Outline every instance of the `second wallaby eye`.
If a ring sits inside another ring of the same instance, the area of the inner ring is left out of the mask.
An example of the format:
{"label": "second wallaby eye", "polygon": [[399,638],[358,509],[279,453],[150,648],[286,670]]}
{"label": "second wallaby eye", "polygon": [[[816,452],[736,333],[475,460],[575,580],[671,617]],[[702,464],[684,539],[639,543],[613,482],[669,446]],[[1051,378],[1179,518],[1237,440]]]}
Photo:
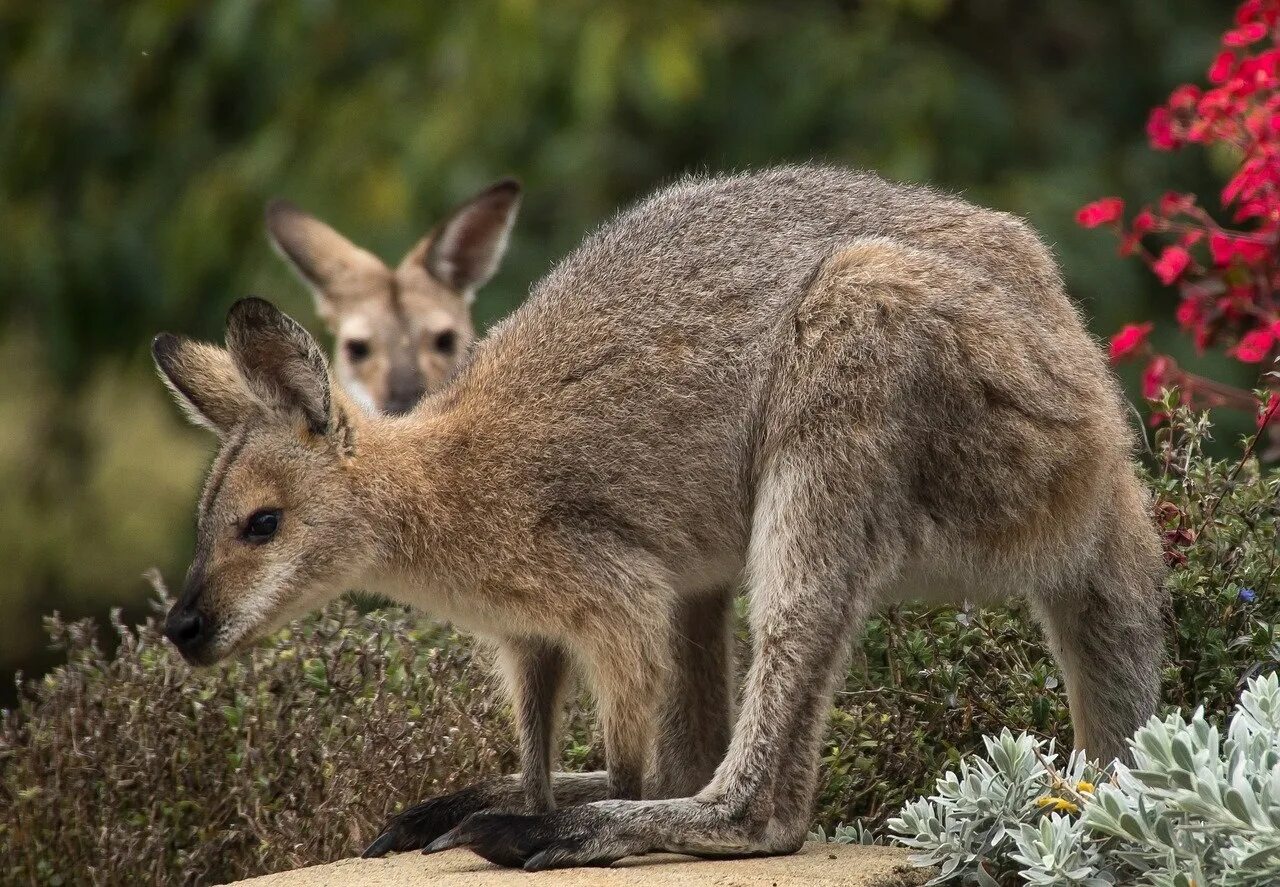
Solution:
{"label": "second wallaby eye", "polygon": [[280,511],[275,509],[263,509],[254,513],[246,522],[241,536],[247,541],[255,543],[263,543],[270,540],[275,534],[279,528],[281,515]]}
{"label": "second wallaby eye", "polygon": [[457,337],[455,332],[451,330],[448,330],[437,333],[434,339],[434,346],[436,350],[444,354],[453,354],[456,349],[457,341]]}
{"label": "second wallaby eye", "polygon": [[365,340],[353,340],[346,341],[345,346],[348,357],[353,361],[360,361],[368,357],[370,353],[370,343]]}

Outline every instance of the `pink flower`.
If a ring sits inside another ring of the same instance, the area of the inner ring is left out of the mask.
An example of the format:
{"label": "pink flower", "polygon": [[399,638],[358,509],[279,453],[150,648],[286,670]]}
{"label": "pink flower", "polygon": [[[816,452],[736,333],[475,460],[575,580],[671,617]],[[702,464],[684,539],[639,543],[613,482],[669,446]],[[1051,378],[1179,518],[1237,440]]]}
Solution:
{"label": "pink flower", "polygon": [[1129,356],[1142,347],[1153,328],[1153,324],[1149,322],[1140,324],[1128,324],[1112,336],[1110,343],[1110,360],[1114,364]]}
{"label": "pink flower", "polygon": [[1152,265],[1152,269],[1164,285],[1170,285],[1179,279],[1191,263],[1191,254],[1181,246],[1169,246],[1164,249],[1159,258]]}
{"label": "pink flower", "polygon": [[1169,99],[1169,106],[1179,110],[1189,110],[1194,109],[1202,94],[1200,88],[1191,84],[1185,84],[1174,90]]}
{"label": "pink flower", "polygon": [[1256,42],[1266,36],[1267,30],[1266,25],[1261,22],[1253,21],[1223,35],[1223,45],[1237,47],[1243,47]]}
{"label": "pink flower", "polygon": [[1209,244],[1214,263],[1220,266],[1228,266],[1236,257],[1247,264],[1253,264],[1263,260],[1268,254],[1268,244],[1249,238],[1236,237],[1220,232],[1214,232],[1210,237]]}
{"label": "pink flower", "polygon": [[1161,198],[1159,206],[1160,212],[1167,216],[1183,212],[1195,205],[1195,195],[1185,194],[1173,191],[1168,191]]}
{"label": "pink flower", "polygon": [[1150,401],[1159,398],[1162,390],[1166,385],[1171,374],[1172,362],[1169,358],[1162,356],[1156,356],[1148,364],[1143,373],[1142,380],[1143,396]]}
{"label": "pink flower", "polygon": [[1171,150],[1178,146],[1178,140],[1173,130],[1171,114],[1166,107],[1157,107],[1152,111],[1147,124],[1147,135],[1151,145],[1160,150]]}
{"label": "pink flower", "polygon": [[1113,197],[1106,197],[1090,203],[1083,207],[1077,212],[1076,220],[1079,225],[1086,228],[1093,228],[1100,225],[1117,221],[1123,214],[1124,204],[1121,199]]}
{"label": "pink flower", "polygon": [[1199,326],[1204,321],[1204,306],[1198,298],[1190,297],[1182,300],[1176,310],[1176,317],[1180,325],[1185,329],[1192,330]]}
{"label": "pink flower", "polygon": [[1239,360],[1246,363],[1259,363],[1266,359],[1272,349],[1275,339],[1275,334],[1271,328],[1261,328],[1246,332],[1231,353]]}
{"label": "pink flower", "polygon": [[1230,76],[1235,64],[1235,55],[1229,51],[1222,51],[1214,60],[1207,73],[1209,81],[1215,85],[1225,83]]}
{"label": "pink flower", "polygon": [[1156,228],[1157,224],[1156,218],[1149,209],[1144,208],[1133,219],[1128,232],[1123,236],[1118,250],[1122,256],[1129,256],[1140,246],[1142,237]]}
{"label": "pink flower", "polygon": [[1262,0],[1246,0],[1238,8],[1235,15],[1235,21],[1237,25],[1243,25],[1257,18],[1261,10],[1262,4]]}

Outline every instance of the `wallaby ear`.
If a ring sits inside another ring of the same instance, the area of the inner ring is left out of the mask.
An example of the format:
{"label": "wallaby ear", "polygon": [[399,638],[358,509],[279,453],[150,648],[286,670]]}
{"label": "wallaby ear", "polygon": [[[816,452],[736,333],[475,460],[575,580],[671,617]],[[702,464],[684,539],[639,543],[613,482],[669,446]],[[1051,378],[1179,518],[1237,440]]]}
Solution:
{"label": "wallaby ear", "polygon": [[162,332],[153,339],[152,346],[153,358],[163,380],[192,422],[224,436],[256,406],[256,401],[246,386],[229,353],[223,348]]}
{"label": "wallaby ear", "polygon": [[415,247],[405,258],[404,263],[418,262],[434,277],[470,302],[476,291],[494,275],[506,250],[509,238],[520,205],[521,185],[513,179],[504,179],[491,186],[454,210],[442,224]]}
{"label": "wallaby ear", "polygon": [[268,408],[285,413],[301,414],[313,434],[324,434],[330,432],[332,408],[330,382],[326,360],[314,338],[299,324],[265,300],[251,297],[237,301],[228,313],[226,338],[228,351],[248,387]]}
{"label": "wallaby ear", "polygon": [[265,219],[269,241],[295,272],[313,291],[323,314],[330,306],[329,302],[346,281],[357,281],[372,274],[384,274],[386,269],[381,260],[371,253],[354,244],[325,223],[303,211],[287,200],[275,199],[266,204]]}

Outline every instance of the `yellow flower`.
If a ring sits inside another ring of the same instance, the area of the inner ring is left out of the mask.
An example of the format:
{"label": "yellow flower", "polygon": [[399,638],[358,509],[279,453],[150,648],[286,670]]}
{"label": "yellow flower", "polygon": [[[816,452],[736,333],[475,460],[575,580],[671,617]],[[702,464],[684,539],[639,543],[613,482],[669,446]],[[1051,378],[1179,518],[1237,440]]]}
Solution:
{"label": "yellow flower", "polygon": [[1035,800],[1036,805],[1043,808],[1051,808],[1056,811],[1071,814],[1075,814],[1079,812],[1079,806],[1067,799],[1050,796],[1043,796]]}
{"label": "yellow flower", "polygon": [[1077,791],[1082,794],[1093,794],[1095,790],[1094,784],[1088,781],[1079,781],[1076,786]]}

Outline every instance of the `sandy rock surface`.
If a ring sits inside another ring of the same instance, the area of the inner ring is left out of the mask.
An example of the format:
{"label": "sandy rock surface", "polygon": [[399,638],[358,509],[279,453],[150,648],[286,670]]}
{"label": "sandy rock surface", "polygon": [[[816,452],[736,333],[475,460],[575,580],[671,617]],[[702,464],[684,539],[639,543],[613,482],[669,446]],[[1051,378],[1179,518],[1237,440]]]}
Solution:
{"label": "sandy rock surface", "polygon": [[758,887],[915,887],[926,882],[930,873],[910,868],[904,850],[884,847],[810,844],[794,856],[741,860],[711,861],[664,855],[625,860],[608,869],[574,869],[533,873],[498,868],[463,849],[427,856],[412,852],[374,860],[353,859],[254,878],[236,883],[253,887],[415,887],[420,884],[435,887],[531,887],[547,884],[579,887]]}

